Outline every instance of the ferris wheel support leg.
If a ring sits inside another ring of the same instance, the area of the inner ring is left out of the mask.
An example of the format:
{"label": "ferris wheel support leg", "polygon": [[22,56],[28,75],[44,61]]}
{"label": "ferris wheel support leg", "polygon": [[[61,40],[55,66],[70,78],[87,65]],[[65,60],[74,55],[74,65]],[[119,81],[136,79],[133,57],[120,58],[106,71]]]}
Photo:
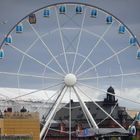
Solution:
{"label": "ferris wheel support leg", "polygon": [[127,130],[118,122],[109,114],[99,105],[94,101],[92,100],[93,103],[99,108],[110,118],[119,126],[121,126],[119,127],[125,130]]}
{"label": "ferris wheel support leg", "polygon": [[47,119],[46,117],[46,122],[43,127],[40,133],[40,140],[41,140],[46,131],[47,127],[49,126],[50,122],[52,119],[57,110],[57,109],[61,102],[63,98],[65,93],[66,93],[67,89],[66,87],[65,89],[65,85],[61,91],[60,90],[60,95],[57,101],[52,109],[52,112],[51,110],[50,115],[48,115]]}
{"label": "ferris wheel support leg", "polygon": [[82,108],[85,112],[87,116],[90,121],[93,128],[95,129],[99,129],[99,128],[91,114],[86,105],[77,91],[73,86],[73,89],[79,101]]}
{"label": "ferris wheel support leg", "polygon": [[111,119],[119,126],[121,127],[119,128],[125,129],[123,130],[127,130],[118,122],[109,114],[99,105],[97,105],[99,104],[95,102],[92,98],[87,95],[79,88],[78,88],[80,91],[90,99],[91,99],[92,102],[102,111]]}

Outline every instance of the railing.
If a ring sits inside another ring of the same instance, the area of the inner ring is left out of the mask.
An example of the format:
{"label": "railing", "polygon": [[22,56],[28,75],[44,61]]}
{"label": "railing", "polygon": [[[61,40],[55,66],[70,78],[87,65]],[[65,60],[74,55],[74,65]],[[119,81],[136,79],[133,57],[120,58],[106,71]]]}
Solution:
{"label": "railing", "polygon": [[6,112],[5,114],[4,112],[3,118],[6,119],[39,119],[39,114],[37,112],[33,113],[27,112]]}
{"label": "railing", "polygon": [[0,140],[33,140],[32,136],[30,135],[0,135]]}

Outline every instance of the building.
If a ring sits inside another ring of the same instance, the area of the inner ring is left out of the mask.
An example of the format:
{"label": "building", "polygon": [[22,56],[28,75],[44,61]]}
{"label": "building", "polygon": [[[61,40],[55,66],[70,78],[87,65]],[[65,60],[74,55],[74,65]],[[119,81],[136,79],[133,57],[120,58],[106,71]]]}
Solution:
{"label": "building", "polygon": [[[129,140],[130,137],[131,139],[131,133],[128,131],[123,130],[123,129],[111,119],[98,107],[92,102],[86,102],[86,105],[92,116],[99,127],[98,133],[94,134],[94,131],[97,131],[95,130],[91,130],[86,118],[85,114],[80,106],[79,102],[75,102],[71,100],[71,133],[72,131],[71,138],[72,140],[83,139],[93,139],[98,138],[99,140],[103,138],[103,136],[105,140],[109,140],[114,137],[118,139],[121,138],[121,140]],[[107,91],[106,98],[102,101],[95,102],[102,107],[109,115],[111,112],[111,116],[120,124],[125,128],[128,129],[128,127],[132,124],[133,120],[129,115],[124,107],[119,106],[118,101],[119,100],[116,100],[114,95],[115,93],[114,89],[110,86]],[[57,112],[54,121],[51,126],[46,137],[47,140],[62,140],[66,139],[65,140],[69,138],[69,134],[67,133],[69,130],[69,102],[68,104]]]}
{"label": "building", "polygon": [[32,140],[32,136],[30,135],[0,135],[0,140]]}
{"label": "building", "polygon": [[7,108],[9,109],[5,110],[4,114],[1,114],[0,117],[0,132],[1,136],[5,136],[8,137],[12,136],[13,137],[20,137],[22,134],[22,139],[33,140],[39,140],[40,126],[39,115],[40,114],[36,113],[27,112],[25,108],[22,108],[20,112],[12,112],[12,110],[11,108]]}

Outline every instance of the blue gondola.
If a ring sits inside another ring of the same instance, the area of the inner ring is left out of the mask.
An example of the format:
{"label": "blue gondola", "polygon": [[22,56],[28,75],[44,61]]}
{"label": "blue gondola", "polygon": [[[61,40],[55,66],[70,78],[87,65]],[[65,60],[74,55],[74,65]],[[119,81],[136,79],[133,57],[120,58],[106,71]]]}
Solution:
{"label": "blue gondola", "polygon": [[125,32],[125,26],[124,25],[120,25],[118,31],[120,34],[124,34]]}
{"label": "blue gondola", "polygon": [[50,15],[50,10],[48,9],[44,9],[43,14],[44,17],[49,17]]}
{"label": "blue gondola", "polygon": [[12,37],[13,36],[9,35],[5,37],[5,44],[8,45],[11,43],[12,43]]}
{"label": "blue gondola", "polygon": [[21,23],[17,25],[16,28],[16,33],[22,33],[23,31],[23,27],[22,23]]}
{"label": "blue gondola", "polygon": [[[136,55],[137,59],[140,59],[140,49],[138,49],[137,52],[137,57]],[[139,118],[139,122],[140,120],[140,112],[139,115],[137,118]]]}
{"label": "blue gondola", "polygon": [[97,16],[97,11],[98,10],[95,9],[91,10],[91,17],[95,17],[94,18]]}
{"label": "blue gondola", "polygon": [[65,14],[66,10],[66,7],[63,5],[62,4],[59,8],[59,13],[61,14]]}
{"label": "blue gondola", "polygon": [[0,59],[3,59],[4,57],[4,53],[3,49],[0,49]]}
{"label": "blue gondola", "polygon": [[106,18],[106,22],[107,24],[111,24],[112,22],[112,16],[107,16]]}
{"label": "blue gondola", "polygon": [[82,12],[82,7],[79,5],[77,5],[76,8],[76,14],[81,14]]}
{"label": "blue gondola", "polygon": [[129,44],[132,46],[135,46],[136,44],[136,38],[135,37],[131,37],[129,40]]}
{"label": "blue gondola", "polygon": [[32,24],[36,24],[36,15],[33,13],[29,15],[29,23]]}
{"label": "blue gondola", "polygon": [[[136,117],[135,115],[135,120],[140,121],[140,112],[137,112]],[[140,51],[140,50],[139,49],[139,51]]]}

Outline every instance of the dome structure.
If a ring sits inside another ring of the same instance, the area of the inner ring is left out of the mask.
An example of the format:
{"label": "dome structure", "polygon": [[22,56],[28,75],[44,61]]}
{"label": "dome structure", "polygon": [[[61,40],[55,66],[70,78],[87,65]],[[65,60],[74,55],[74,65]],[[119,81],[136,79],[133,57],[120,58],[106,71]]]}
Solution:
{"label": "dome structure", "polygon": [[114,94],[115,94],[114,88],[111,86],[107,89],[107,92]]}

